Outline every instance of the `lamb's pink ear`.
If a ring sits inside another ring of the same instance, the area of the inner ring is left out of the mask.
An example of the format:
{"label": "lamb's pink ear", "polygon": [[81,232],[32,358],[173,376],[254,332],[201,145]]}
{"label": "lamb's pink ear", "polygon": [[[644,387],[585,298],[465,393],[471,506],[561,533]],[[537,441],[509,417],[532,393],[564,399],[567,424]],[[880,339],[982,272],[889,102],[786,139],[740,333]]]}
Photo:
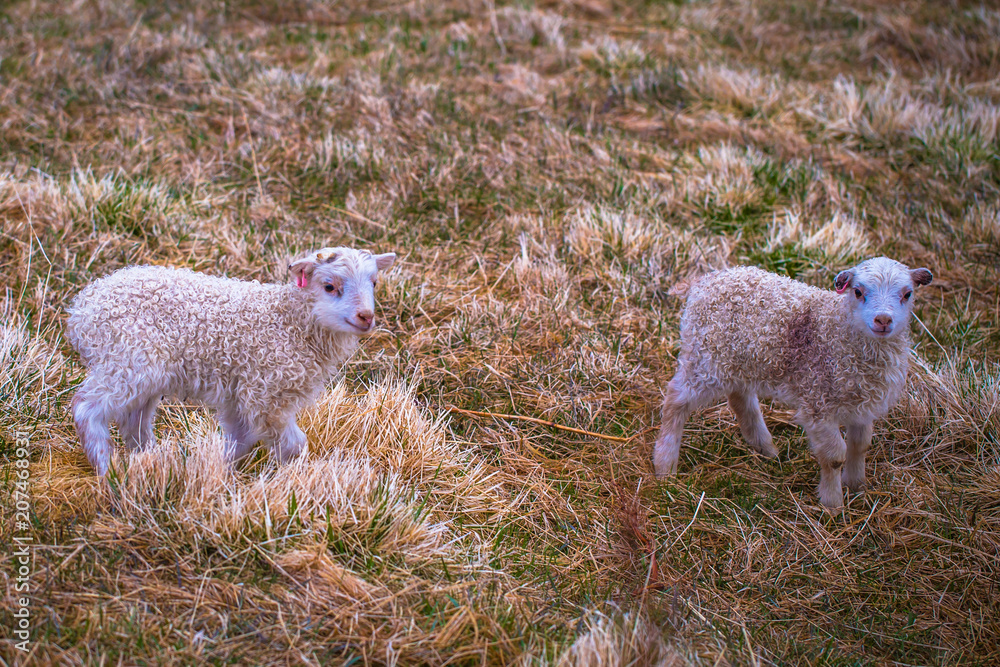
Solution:
{"label": "lamb's pink ear", "polygon": [[377,267],[380,271],[384,271],[390,268],[393,264],[396,258],[396,253],[384,253],[386,254],[376,255],[374,257]]}
{"label": "lamb's pink ear", "polygon": [[918,268],[910,271],[910,275],[915,285],[926,285],[931,283],[933,279],[932,273],[927,268]]}
{"label": "lamb's pink ear", "polygon": [[314,253],[289,265],[289,270],[295,278],[297,287],[302,288],[308,287],[309,281],[316,267],[316,254]]}
{"label": "lamb's pink ear", "polygon": [[850,287],[854,277],[854,271],[852,268],[839,272],[835,278],[834,285],[838,294],[845,292]]}

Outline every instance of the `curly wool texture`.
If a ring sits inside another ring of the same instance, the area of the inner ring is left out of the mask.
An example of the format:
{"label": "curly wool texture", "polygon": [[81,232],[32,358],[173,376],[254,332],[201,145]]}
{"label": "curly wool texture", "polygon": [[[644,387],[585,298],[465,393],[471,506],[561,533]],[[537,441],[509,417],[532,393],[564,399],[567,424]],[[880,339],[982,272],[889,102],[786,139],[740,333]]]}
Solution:
{"label": "curly wool texture", "polygon": [[798,409],[809,420],[834,419],[841,422],[868,421],[883,416],[901,395],[907,374],[910,342],[907,329],[890,339],[876,340],[851,325],[851,296],[821,289],[749,266],[710,273],[692,286],[681,320],[681,371],[688,386],[714,393],[728,393],[736,389],[774,397]]}
{"label": "curly wool texture", "polygon": [[123,269],[89,285],[75,298],[68,321],[68,338],[88,366],[95,395],[106,396],[106,412],[119,416],[138,407],[116,403],[126,396],[143,398],[156,393],[196,399],[219,408],[236,399],[242,417],[264,434],[273,435],[285,422],[284,417],[313,402],[329,379],[358,346],[358,336],[332,331],[314,323],[312,294],[291,285],[264,284],[210,276],[183,269],[143,266]]}

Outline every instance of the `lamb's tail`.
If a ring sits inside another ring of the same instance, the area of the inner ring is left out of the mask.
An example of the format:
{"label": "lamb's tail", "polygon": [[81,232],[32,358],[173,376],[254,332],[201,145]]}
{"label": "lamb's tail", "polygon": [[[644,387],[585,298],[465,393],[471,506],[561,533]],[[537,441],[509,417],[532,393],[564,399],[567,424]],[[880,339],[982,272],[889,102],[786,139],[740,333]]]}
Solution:
{"label": "lamb's tail", "polygon": [[87,298],[92,289],[92,284],[86,287],[75,296],[70,306],[66,308],[67,314],[65,337],[87,366],[89,360],[89,348],[85,343],[83,332],[88,330],[93,313],[87,302]]}

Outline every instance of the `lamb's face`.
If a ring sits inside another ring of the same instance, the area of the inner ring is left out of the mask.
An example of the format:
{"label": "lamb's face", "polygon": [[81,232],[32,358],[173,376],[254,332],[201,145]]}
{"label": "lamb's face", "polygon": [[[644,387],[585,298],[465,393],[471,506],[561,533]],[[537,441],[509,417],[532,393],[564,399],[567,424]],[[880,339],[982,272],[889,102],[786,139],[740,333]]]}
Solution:
{"label": "lamb's face", "polygon": [[315,298],[313,312],[317,322],[334,331],[364,336],[374,330],[374,291],[379,271],[388,269],[395,260],[395,253],[372,255],[369,251],[346,248],[324,248],[293,264],[290,268],[299,288],[311,290]]}
{"label": "lamb's face", "polygon": [[926,268],[911,269],[896,261],[881,256],[864,262],[853,268],[840,272],[835,279],[836,292],[844,294],[853,316],[853,326],[874,339],[886,339],[894,337],[907,330],[912,310],[914,286],[930,284],[932,273]]}

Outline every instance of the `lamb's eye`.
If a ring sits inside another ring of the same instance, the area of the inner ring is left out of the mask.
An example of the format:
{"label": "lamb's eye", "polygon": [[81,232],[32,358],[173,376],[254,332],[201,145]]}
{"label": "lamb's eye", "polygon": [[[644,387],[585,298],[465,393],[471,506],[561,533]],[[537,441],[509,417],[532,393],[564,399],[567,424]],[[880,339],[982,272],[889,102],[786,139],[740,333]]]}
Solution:
{"label": "lamb's eye", "polygon": [[857,288],[856,287],[854,291],[856,298],[860,299],[864,296],[863,295],[861,290]]}
{"label": "lamb's eye", "polygon": [[333,293],[337,291],[335,287],[331,284],[327,284],[323,287],[327,293]]}
{"label": "lamb's eye", "polygon": [[903,301],[908,301],[911,297],[912,295],[912,291],[907,291],[903,296]]}

